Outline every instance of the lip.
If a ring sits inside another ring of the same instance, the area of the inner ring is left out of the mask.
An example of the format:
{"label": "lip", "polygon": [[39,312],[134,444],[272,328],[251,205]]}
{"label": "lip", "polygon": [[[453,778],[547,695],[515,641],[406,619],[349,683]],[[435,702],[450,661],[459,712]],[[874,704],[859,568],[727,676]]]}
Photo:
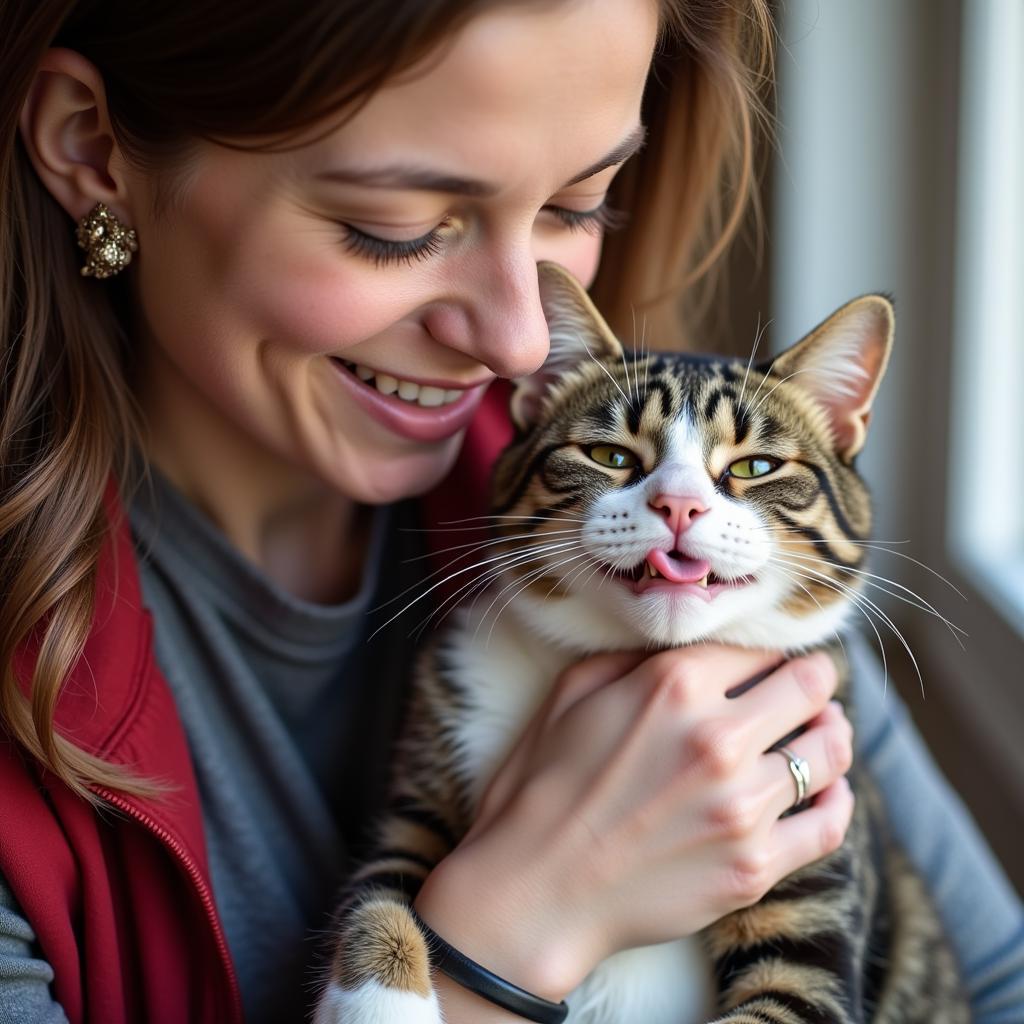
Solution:
{"label": "lip", "polygon": [[[469,387],[463,397],[448,405],[431,408],[420,407],[395,397],[383,395],[373,387],[361,381],[335,357],[328,357],[342,385],[359,405],[378,422],[394,433],[409,440],[429,443],[443,441],[457,434],[468,426],[491,380]],[[440,382],[416,381],[422,385],[462,389],[464,385]]]}

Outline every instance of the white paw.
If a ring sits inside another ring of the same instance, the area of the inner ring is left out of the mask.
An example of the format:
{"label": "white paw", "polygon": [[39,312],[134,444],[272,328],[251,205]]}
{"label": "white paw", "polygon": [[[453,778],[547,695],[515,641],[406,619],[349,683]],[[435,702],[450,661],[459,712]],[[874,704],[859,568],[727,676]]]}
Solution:
{"label": "white paw", "polygon": [[344,989],[332,983],[322,994],[316,1010],[313,1024],[444,1024],[436,997],[432,991],[428,997],[422,997],[413,993],[387,988],[375,982],[365,982],[354,989]]}

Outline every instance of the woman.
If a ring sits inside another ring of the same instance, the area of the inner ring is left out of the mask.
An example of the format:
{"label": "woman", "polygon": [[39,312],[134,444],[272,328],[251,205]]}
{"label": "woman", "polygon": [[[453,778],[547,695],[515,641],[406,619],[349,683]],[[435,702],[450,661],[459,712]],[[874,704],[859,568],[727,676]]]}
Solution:
{"label": "woman", "polygon": [[[0,633],[5,744],[0,779],[4,1020],[238,1021],[301,1019],[308,1001],[314,933],[325,926],[334,888],[379,798],[411,650],[363,645],[366,611],[406,583],[393,557],[414,498],[440,483],[462,449],[459,484],[444,484],[438,499],[472,515],[479,496],[461,485],[484,478],[501,398],[484,399],[490,381],[529,373],[544,360],[548,336],[537,298],[536,261],[552,258],[587,282],[622,331],[634,303],[666,321],[679,291],[706,270],[734,230],[749,191],[754,89],[768,37],[766,5],[687,0],[582,0],[522,5],[460,2],[306,3],[298,14],[277,3],[5,2],[0,10],[3,57],[3,352]],[[850,727],[830,699],[836,683],[829,665],[703,646],[650,662],[628,654],[589,660],[562,680],[564,699],[579,702],[593,728],[574,736],[548,708],[533,726],[548,738],[499,772],[489,821],[430,876],[416,907],[448,941],[518,985],[555,1000],[611,949],[696,931],[839,843],[849,818]],[[608,764],[623,764],[632,788],[620,806],[604,798],[628,835],[635,810],[659,798],[622,744],[612,683],[623,678],[637,695],[699,690],[669,721],[636,719],[646,749],[694,751],[672,817],[682,831],[669,878],[679,904],[623,899],[654,862],[654,848],[623,842],[600,889],[580,883],[578,842],[565,827],[583,794],[600,790]],[[807,722],[798,750],[811,765],[815,806],[780,823],[768,808],[789,781],[784,762],[743,741],[761,730],[780,737]],[[451,1022],[516,1019],[439,976],[438,991]],[[1000,1000],[1011,981],[1004,899],[999,931],[964,952],[996,963]],[[999,903],[1002,883],[981,852],[969,864],[979,906]],[[743,794],[758,812],[740,826],[708,830],[706,817]],[[939,789],[928,804],[930,827],[941,831],[952,798]],[[613,206],[629,211],[631,223],[600,251]],[[730,687],[771,669],[756,691],[726,703]],[[72,229],[79,228],[90,274],[80,274]],[[747,752],[724,762],[707,737]],[[360,382],[359,366],[375,372],[377,392]]]}

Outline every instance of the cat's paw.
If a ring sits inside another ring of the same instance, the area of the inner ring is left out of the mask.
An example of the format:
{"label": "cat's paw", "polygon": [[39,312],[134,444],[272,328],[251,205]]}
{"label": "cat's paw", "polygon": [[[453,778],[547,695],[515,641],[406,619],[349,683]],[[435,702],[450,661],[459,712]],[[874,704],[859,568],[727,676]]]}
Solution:
{"label": "cat's paw", "polygon": [[314,1018],[314,1024],[442,1024],[442,1019],[436,997],[432,991],[427,998],[411,993],[389,989],[369,981],[355,989],[345,989],[332,981],[320,997]]}
{"label": "cat's paw", "polygon": [[406,905],[388,899],[370,899],[349,912],[332,962],[330,979],[318,1003],[313,1024],[443,1024],[439,1006],[430,981],[428,953],[424,939]]}

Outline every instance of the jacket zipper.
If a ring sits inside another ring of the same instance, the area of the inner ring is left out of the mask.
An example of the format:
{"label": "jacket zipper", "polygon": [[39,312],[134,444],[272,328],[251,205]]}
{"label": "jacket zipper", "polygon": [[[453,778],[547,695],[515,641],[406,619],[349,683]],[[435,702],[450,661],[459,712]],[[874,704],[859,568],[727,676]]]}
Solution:
{"label": "jacket zipper", "polygon": [[91,787],[96,794],[144,826],[172,851],[196,888],[213,931],[219,955],[228,978],[233,1020],[239,1024],[243,1022],[240,992],[233,963],[214,903],[212,893],[198,866],[178,840],[154,819],[139,809],[117,793],[101,787]]}

